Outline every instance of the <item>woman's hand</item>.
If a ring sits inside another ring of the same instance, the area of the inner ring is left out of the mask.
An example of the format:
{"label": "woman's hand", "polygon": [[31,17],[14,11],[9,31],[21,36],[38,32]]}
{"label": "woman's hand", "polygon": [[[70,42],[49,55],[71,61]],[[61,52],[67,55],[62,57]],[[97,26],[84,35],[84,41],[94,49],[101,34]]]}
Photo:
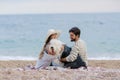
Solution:
{"label": "woman's hand", "polygon": [[49,45],[47,45],[47,47],[45,49],[47,53],[51,55],[55,55],[56,54],[54,50],[54,48],[50,47],[52,48],[48,48],[51,46]]}
{"label": "woman's hand", "polygon": [[49,49],[51,50],[47,50],[48,54],[53,55],[55,55],[55,53],[53,49]]}

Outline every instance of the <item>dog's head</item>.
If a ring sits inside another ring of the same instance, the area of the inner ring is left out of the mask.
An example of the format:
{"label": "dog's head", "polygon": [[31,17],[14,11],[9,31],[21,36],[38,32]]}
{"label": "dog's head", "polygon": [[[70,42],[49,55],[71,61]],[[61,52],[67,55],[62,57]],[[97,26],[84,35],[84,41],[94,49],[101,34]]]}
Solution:
{"label": "dog's head", "polygon": [[50,50],[54,53],[56,54],[54,55],[59,55],[61,51],[61,49],[64,43],[59,40],[55,39],[53,39],[50,41],[49,50]]}

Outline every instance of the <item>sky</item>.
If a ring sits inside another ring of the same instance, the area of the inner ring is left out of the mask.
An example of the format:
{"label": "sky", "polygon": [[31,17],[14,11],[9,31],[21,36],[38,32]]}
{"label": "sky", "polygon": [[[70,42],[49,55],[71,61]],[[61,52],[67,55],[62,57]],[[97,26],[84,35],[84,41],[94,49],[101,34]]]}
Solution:
{"label": "sky", "polygon": [[98,12],[96,13],[107,12],[120,12],[120,0],[0,0],[0,14],[27,14],[31,13],[29,14],[38,13],[36,14],[43,13],[94,13]]}

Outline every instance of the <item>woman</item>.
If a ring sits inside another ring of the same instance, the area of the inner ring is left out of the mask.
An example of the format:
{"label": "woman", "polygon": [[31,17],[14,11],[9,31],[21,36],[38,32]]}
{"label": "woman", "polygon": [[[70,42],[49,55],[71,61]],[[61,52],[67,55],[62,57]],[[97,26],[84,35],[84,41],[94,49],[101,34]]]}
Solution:
{"label": "woman", "polygon": [[[59,37],[60,33],[60,31],[52,29],[51,28],[48,32],[45,42],[44,46],[43,46],[42,50],[39,55],[39,58],[36,64],[35,69],[36,69],[48,66],[48,64],[49,66],[52,61],[53,58],[54,60],[54,56],[51,55],[54,55],[54,52],[50,51],[49,48],[49,44],[52,38],[53,39],[57,39]],[[48,58],[48,59],[47,60],[47,58]],[[52,60],[49,60],[50,59]]]}

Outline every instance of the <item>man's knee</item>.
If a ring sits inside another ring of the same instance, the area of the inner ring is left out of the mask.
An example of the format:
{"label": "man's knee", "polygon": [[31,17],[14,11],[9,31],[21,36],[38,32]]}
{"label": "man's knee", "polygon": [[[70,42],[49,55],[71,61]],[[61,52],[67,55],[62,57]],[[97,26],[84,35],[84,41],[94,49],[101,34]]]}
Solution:
{"label": "man's knee", "polygon": [[71,48],[65,45],[64,48],[64,50],[61,56],[61,58],[65,58],[66,57],[70,54]]}

